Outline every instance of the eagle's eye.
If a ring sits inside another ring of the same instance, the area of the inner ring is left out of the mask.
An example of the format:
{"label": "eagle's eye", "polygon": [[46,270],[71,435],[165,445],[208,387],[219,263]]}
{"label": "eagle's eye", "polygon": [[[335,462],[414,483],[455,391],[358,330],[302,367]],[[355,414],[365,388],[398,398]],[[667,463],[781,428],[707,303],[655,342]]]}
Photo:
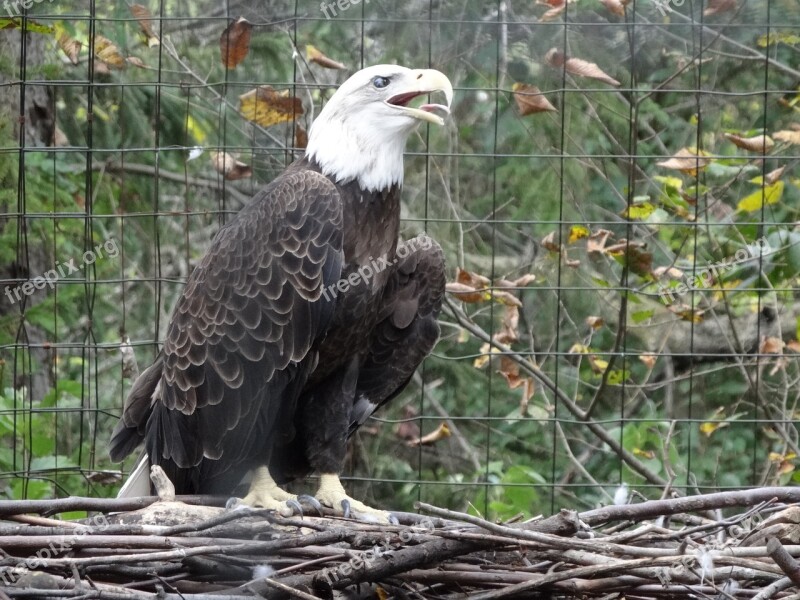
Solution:
{"label": "eagle's eye", "polygon": [[382,89],[388,86],[390,82],[390,78],[382,76],[377,76],[372,79],[372,83],[374,87],[378,89]]}

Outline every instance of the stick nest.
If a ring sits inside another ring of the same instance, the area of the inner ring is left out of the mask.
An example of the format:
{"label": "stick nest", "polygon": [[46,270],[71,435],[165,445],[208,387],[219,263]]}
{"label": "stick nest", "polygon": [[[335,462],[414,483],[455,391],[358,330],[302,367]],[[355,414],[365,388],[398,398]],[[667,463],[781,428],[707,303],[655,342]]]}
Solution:
{"label": "stick nest", "polygon": [[[492,599],[497,598],[705,598],[736,599],[800,598],[800,545],[800,488],[765,488],[611,506],[581,513],[565,510],[551,517],[501,524],[420,503],[422,515],[400,514],[400,525],[367,524],[326,515],[283,518],[262,510],[226,510],[207,497],[112,499],[69,498],[53,500],[0,502],[0,598],[141,598],[231,600],[258,598]],[[52,515],[75,510],[89,511],[93,516],[78,522],[55,519]]]}

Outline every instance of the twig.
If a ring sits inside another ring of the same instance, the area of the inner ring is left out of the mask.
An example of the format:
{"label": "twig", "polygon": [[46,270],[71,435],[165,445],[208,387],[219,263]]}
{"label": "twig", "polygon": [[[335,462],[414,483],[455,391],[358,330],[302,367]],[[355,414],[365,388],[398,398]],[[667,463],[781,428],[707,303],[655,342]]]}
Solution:
{"label": "twig", "polygon": [[[291,596],[305,600],[318,600],[317,597],[294,588],[272,579],[268,578],[265,578],[260,581],[269,586],[285,592]],[[248,584],[247,589],[251,588]]]}
{"label": "twig", "polygon": [[796,585],[800,586],[800,565],[786,550],[777,538],[773,537],[767,541],[766,549],[770,556],[780,568]]}
{"label": "twig", "polygon": [[438,400],[429,391],[425,385],[420,374],[416,371],[413,376],[413,381],[420,389],[426,402],[428,402],[440,416],[446,420],[447,425],[453,436],[468,458],[476,472],[481,472],[481,465],[477,452],[472,446],[453,421],[450,416]]}
{"label": "twig", "polygon": [[[0,517],[6,517],[12,515],[35,513],[49,515],[67,512],[79,511],[118,512],[137,510],[148,506],[159,500],[157,496],[147,496],[131,498],[95,498],[71,496],[66,498],[55,499],[0,501]],[[190,505],[213,506],[223,506],[228,498],[220,496],[198,495],[189,495],[187,496],[177,496],[176,500]]]}
{"label": "twig", "polygon": [[208,188],[226,192],[243,204],[249,200],[251,195],[241,191],[233,185],[229,184],[223,186],[220,179],[210,179],[191,176],[181,173],[169,171],[162,168],[157,169],[151,165],[125,162],[121,164],[110,162],[96,162],[92,164],[92,171],[99,171],[104,170],[109,173],[115,174],[126,173],[157,176],[162,179],[191,186]]}
{"label": "twig", "polygon": [[453,303],[449,297],[445,297],[445,305],[460,325],[472,333],[475,337],[496,348],[516,363],[525,371],[546,386],[576,418],[585,423],[588,429],[605,444],[609,446],[614,453],[633,470],[642,476],[649,482],[661,487],[665,487],[667,482],[647,467],[630,452],[623,447],[618,440],[614,439],[603,426],[591,419],[587,419],[583,410],[564,393],[544,372],[506,345],[498,343],[481,328],[470,321],[464,312]]}

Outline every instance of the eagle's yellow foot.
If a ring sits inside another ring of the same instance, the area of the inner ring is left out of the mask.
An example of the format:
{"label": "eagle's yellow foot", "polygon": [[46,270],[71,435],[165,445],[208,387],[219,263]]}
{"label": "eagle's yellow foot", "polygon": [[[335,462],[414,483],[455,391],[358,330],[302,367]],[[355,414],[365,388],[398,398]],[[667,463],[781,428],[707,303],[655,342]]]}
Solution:
{"label": "eagle's yellow foot", "polygon": [[341,509],[345,517],[351,516],[362,521],[382,523],[384,524],[397,523],[397,519],[392,514],[388,512],[372,508],[348,496],[343,487],[337,474],[321,474],[320,479],[320,485],[315,496],[320,503],[336,510]]}
{"label": "eagle's yellow foot", "polygon": [[254,472],[248,495],[234,504],[241,506],[247,506],[272,510],[283,516],[287,517],[297,514],[304,515],[300,501],[306,501],[316,510],[321,513],[321,507],[315,499],[308,496],[299,497],[284,490],[275,483],[266,467],[258,467]]}

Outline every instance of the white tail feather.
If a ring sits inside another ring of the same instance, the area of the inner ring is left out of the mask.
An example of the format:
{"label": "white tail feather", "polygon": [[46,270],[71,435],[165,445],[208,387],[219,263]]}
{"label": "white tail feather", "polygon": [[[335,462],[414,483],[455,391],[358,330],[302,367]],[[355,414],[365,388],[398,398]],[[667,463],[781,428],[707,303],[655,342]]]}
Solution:
{"label": "white tail feather", "polygon": [[133,470],[117,494],[117,498],[128,497],[132,497],[147,496],[151,495],[150,480],[150,468],[149,461],[146,454],[142,454]]}

